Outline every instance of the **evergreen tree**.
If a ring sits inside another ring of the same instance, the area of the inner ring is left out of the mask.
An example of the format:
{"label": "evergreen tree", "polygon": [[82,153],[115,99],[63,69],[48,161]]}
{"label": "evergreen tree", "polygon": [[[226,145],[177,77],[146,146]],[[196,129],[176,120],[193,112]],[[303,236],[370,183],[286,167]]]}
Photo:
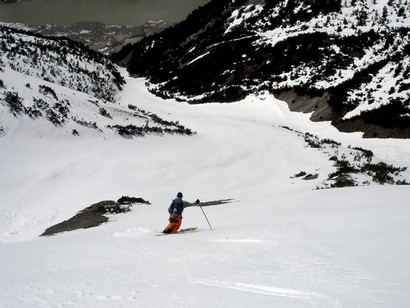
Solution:
{"label": "evergreen tree", "polygon": [[381,20],[382,23],[385,24],[387,20],[388,14],[388,10],[386,6],[384,6],[383,9]]}

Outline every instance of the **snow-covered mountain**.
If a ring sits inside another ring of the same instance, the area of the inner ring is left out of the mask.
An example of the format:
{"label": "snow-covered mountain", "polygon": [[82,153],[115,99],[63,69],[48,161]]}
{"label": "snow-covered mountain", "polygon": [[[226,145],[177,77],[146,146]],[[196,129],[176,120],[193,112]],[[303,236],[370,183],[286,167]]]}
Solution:
{"label": "snow-covered mountain", "polygon": [[191,14],[185,21],[122,51],[113,59],[127,65],[130,74],[149,77],[152,91],[164,97],[172,97],[193,102],[230,102],[243,98],[249,94],[267,91],[286,101],[293,110],[313,113],[312,120],[329,120],[342,131],[364,131],[366,137],[410,137],[409,97],[410,93],[410,6],[407,0],[346,0],[214,0]]}
{"label": "snow-covered mountain", "polygon": [[138,100],[125,106],[116,101],[115,97],[122,88],[124,78],[110,60],[80,43],[67,39],[54,37],[47,37],[13,27],[0,26],[0,111],[2,115],[0,119],[0,131],[3,135],[27,122],[35,125],[34,121],[44,119],[53,126],[45,126],[41,133],[47,134],[57,126],[72,135],[107,133],[115,132],[125,136],[140,136],[150,132],[162,134],[169,133],[192,134],[192,132],[177,121],[167,121],[147,111],[138,108]]}
{"label": "snow-covered mountain", "polygon": [[[49,124],[46,129],[28,117],[18,116],[20,125],[0,138],[0,306],[9,308],[72,307],[226,307],[358,307],[376,306],[405,307],[409,304],[410,252],[408,242],[410,185],[381,185],[366,174],[351,174],[363,187],[318,189],[335,182],[328,177],[344,168],[361,169],[370,159],[375,166],[381,159],[400,168],[410,165],[410,140],[362,139],[360,134],[342,134],[325,122],[312,123],[305,114],[289,112],[287,104],[268,95],[248,97],[244,100],[230,104],[210,104],[194,105],[155,97],[147,91],[144,80],[124,75],[126,83],[114,99],[125,106],[138,101],[138,107],[164,118],[177,118],[197,132],[194,136],[146,134],[144,138],[123,138],[116,134],[82,134],[77,138]],[[115,200],[122,196],[136,196],[150,201],[150,205],[134,204],[127,214],[108,215],[109,222],[95,228],[77,230],[48,237],[38,237],[48,228],[69,219],[89,206],[103,200]],[[200,208],[186,208],[182,227],[199,226],[199,231],[194,233],[156,237],[168,223],[167,207],[179,190],[189,202],[198,198],[203,202],[224,199],[234,199],[229,203],[203,208],[213,228],[212,232]],[[410,180],[410,172],[395,170],[391,175],[399,180]]]}
{"label": "snow-covered mountain", "polygon": [[[229,104],[193,104],[157,97],[148,91],[145,79],[132,77],[103,57],[76,43],[63,39],[45,38],[31,33],[3,27],[0,37],[0,307],[14,308],[67,307],[293,307],[406,307],[410,302],[409,206],[410,188],[410,180],[410,139],[363,139],[360,133],[340,133],[327,122],[313,123],[306,114],[290,112],[287,104],[267,92],[248,95],[245,99]],[[61,233],[50,237],[39,237],[53,226],[60,226],[92,205],[120,205],[120,196],[133,196],[150,202],[128,204],[124,214],[107,214],[100,206],[96,210],[104,224],[97,227]],[[199,226],[198,232],[157,237],[168,222],[167,206],[180,190],[189,202],[198,198],[205,204],[219,204],[214,206],[186,208],[182,227]],[[232,202],[218,203],[213,201],[227,199]],[[213,228],[209,228],[204,212]]]}

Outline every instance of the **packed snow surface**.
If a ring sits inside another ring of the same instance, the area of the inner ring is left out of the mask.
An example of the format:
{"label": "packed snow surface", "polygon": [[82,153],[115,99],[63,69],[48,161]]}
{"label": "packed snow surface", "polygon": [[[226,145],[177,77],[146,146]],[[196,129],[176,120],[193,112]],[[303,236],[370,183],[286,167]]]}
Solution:
{"label": "packed snow surface", "polygon": [[[311,123],[307,114],[290,113],[286,104],[268,95],[248,98],[238,103],[194,105],[156,98],[146,90],[144,80],[127,78],[127,83],[116,100],[125,106],[132,104],[155,113],[166,119],[177,120],[198,133],[192,136],[156,135],[127,139],[115,134],[85,134],[74,136],[54,127],[51,123],[26,120],[24,125],[11,126],[0,142],[0,307],[14,308],[35,307],[408,307],[410,303],[410,225],[409,186],[370,185],[365,187],[315,190],[334,168],[333,164],[323,152],[307,147],[303,139],[294,132],[279,126],[285,125],[299,131],[307,132],[348,145],[370,149],[379,157],[407,166],[410,162],[410,140],[363,140],[360,134],[341,134],[328,123]],[[110,216],[110,222],[98,227],[39,238],[39,234],[52,225],[67,219],[86,207],[101,200],[115,200],[125,195],[139,197],[150,201],[152,205],[134,205],[131,213]],[[199,207],[186,208],[182,227],[199,226],[198,232],[156,237],[167,224],[167,207],[178,191],[183,191],[185,199],[207,201],[232,198],[231,203],[203,208],[213,228],[209,227]],[[316,180],[306,181],[292,177],[300,171],[320,174]]]}

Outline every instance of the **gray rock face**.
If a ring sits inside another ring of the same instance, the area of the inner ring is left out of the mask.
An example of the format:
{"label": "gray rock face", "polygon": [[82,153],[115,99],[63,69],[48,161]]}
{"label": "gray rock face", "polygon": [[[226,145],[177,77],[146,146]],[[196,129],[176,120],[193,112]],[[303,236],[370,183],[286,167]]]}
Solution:
{"label": "gray rock face", "polygon": [[40,236],[49,236],[64,232],[95,227],[109,221],[109,218],[104,215],[124,213],[131,211],[132,204],[141,203],[150,204],[149,202],[140,198],[128,197],[121,197],[118,201],[108,200],[96,203],[86,208],[71,218],[55,225],[45,230]]}

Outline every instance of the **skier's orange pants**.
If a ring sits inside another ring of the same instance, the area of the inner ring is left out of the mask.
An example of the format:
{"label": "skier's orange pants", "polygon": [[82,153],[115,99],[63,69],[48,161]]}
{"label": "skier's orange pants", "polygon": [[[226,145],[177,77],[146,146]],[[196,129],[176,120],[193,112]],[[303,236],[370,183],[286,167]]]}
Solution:
{"label": "skier's orange pants", "polygon": [[182,221],[182,216],[178,216],[170,215],[169,222],[170,220],[170,222],[166,228],[165,228],[163,232],[166,233],[172,233],[172,234],[177,232],[177,231],[181,225]]}

